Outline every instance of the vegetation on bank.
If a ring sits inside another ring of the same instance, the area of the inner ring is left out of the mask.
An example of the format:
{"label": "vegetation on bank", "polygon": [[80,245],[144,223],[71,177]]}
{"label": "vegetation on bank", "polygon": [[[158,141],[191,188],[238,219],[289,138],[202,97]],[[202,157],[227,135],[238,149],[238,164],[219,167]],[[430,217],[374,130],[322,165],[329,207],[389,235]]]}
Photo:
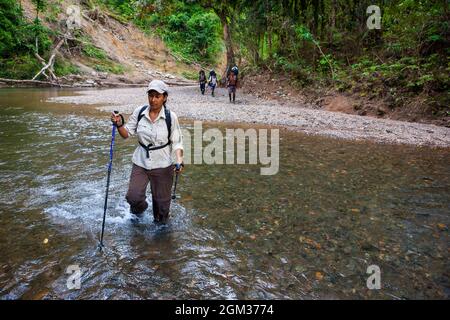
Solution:
{"label": "vegetation on bank", "polygon": [[[421,96],[428,113],[439,116],[450,115],[450,76],[450,35],[448,2],[444,0],[413,0],[379,1],[375,3],[370,0],[325,0],[321,1],[299,0],[229,0],[220,1],[152,0],[126,1],[122,0],[90,1],[101,3],[127,21],[132,21],[146,31],[158,34],[175,54],[182,56],[188,62],[195,61],[201,64],[214,64],[221,50],[221,42],[225,47],[228,65],[239,63],[243,75],[264,72],[279,73],[290,76],[293,85],[300,88],[308,86],[331,86],[340,91],[354,93],[364,97],[385,99],[389,108],[393,109],[407,105],[409,100]],[[367,21],[373,22],[375,11],[366,12],[371,4],[376,4],[380,9],[380,28],[369,29]]]}
{"label": "vegetation on bank", "polygon": [[36,18],[33,22],[28,21],[24,18],[22,9],[19,2],[12,0],[0,0],[0,77],[23,79],[28,78],[40,70],[40,63],[34,56],[34,52],[47,53],[53,43],[50,38],[52,34],[51,30],[43,26],[39,18],[39,13],[46,7],[39,3],[36,7]]}
{"label": "vegetation on bank", "polygon": [[138,26],[145,32],[159,36],[173,53],[187,63],[198,63],[202,64],[213,65],[220,60],[223,49],[223,45],[221,29],[221,23],[217,15],[213,11],[203,7],[200,2],[192,1],[149,1],[99,0],[91,0],[91,5],[100,5],[114,12],[121,21],[131,22]]}
{"label": "vegetation on bank", "polygon": [[[235,16],[236,22],[232,24],[234,39],[241,45],[237,55],[243,61],[247,61],[248,71],[260,73],[263,69],[290,75],[293,83],[300,87],[321,84],[325,86],[332,86],[341,91],[354,93],[371,98],[384,98],[391,109],[406,105],[408,100],[421,95],[428,108],[427,112],[437,115],[449,115],[450,55],[449,45],[450,39],[448,1],[437,0],[359,1],[355,0],[345,1],[338,0],[310,1],[286,0],[280,1],[255,0],[251,1],[237,1],[230,10],[239,14]],[[367,13],[367,8],[372,4],[378,4],[381,11],[380,29],[368,29],[367,22],[371,15]]]}
{"label": "vegetation on bank", "polygon": [[[63,33],[62,27],[58,20],[58,16],[62,10],[62,0],[32,0],[36,10],[33,21],[29,21],[25,18],[21,1],[9,0],[0,0],[0,78],[31,79],[42,67],[42,63],[36,58],[36,54],[40,55],[44,60],[48,60],[57,37]],[[87,65],[100,72],[107,72],[117,74],[123,74],[126,70],[123,66],[109,58],[107,52],[95,46],[89,36],[81,30],[76,30],[73,35],[76,44],[72,46],[73,53],[79,54]],[[81,73],[79,68],[63,55],[59,55],[54,66],[54,73],[58,76]],[[44,21],[50,24],[53,28],[45,27]]]}

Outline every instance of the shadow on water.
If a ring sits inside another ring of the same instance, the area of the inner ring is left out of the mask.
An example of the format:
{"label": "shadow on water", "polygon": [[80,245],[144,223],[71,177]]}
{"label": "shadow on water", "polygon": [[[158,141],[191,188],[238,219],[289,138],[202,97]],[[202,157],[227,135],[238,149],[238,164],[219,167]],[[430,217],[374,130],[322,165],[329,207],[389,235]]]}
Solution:
{"label": "shadow on water", "polygon": [[[117,140],[112,171],[104,250],[100,253],[97,248],[102,216],[111,129],[107,114],[102,114],[91,106],[76,106],[45,103],[49,96],[74,93],[70,91],[9,89],[0,92],[0,106],[3,124],[0,129],[0,297],[4,299],[144,299],[198,298],[253,299],[287,298],[294,299],[338,298],[449,298],[448,232],[450,205],[450,175],[449,150],[342,141],[281,131],[279,174],[272,176],[260,176],[260,165],[190,165],[182,176],[178,188],[180,199],[172,204],[170,224],[164,227],[153,225],[150,209],[142,220],[134,221],[124,198],[127,189],[135,141]],[[373,264],[380,266],[382,273],[382,290],[370,290],[366,288],[367,267]],[[68,289],[67,267],[77,265],[81,270],[81,289]],[[225,125],[209,123],[203,126],[225,129]],[[183,126],[189,128],[192,123],[184,121]]]}

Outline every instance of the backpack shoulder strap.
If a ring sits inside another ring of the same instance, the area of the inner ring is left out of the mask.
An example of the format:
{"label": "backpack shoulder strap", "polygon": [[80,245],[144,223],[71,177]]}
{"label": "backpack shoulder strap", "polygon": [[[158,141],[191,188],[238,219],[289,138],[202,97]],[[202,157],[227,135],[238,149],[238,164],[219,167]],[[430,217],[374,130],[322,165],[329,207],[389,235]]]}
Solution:
{"label": "backpack shoulder strap", "polygon": [[171,143],[170,139],[172,123],[170,111],[167,107],[164,106],[165,118],[166,123],[168,131],[168,143]]}
{"label": "backpack shoulder strap", "polygon": [[144,113],[148,106],[149,105],[146,105],[142,107],[139,112],[137,122],[137,126],[139,123],[139,122],[145,115]]}

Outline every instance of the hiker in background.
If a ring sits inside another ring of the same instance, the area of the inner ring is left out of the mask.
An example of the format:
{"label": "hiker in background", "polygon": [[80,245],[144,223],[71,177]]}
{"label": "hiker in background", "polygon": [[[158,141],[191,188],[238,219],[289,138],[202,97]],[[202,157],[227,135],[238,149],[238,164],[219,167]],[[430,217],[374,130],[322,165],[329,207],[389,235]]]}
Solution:
{"label": "hiker in background", "polygon": [[211,87],[212,93],[213,98],[214,96],[214,91],[217,84],[217,77],[215,71],[212,69],[210,72],[209,78],[208,81],[208,86]]}
{"label": "hiker in background", "polygon": [[[120,114],[111,114],[111,120],[117,127],[119,134],[125,139],[136,134],[139,144],[135,150],[132,159],[133,165],[126,199],[130,206],[131,213],[140,217],[147,208],[146,191],[149,181],[151,188],[154,223],[166,223],[169,217],[171,198],[171,191],[174,171],[181,172],[183,167],[183,145],[181,129],[176,114],[166,107],[168,96],[168,87],[162,80],[152,80],[149,85],[147,90],[149,105],[136,108],[126,124]],[[175,166],[172,156],[174,151],[176,157]]]}
{"label": "hiker in background", "polygon": [[200,70],[199,75],[199,79],[200,89],[203,96],[205,92],[206,81],[207,82],[206,76],[204,70]]}
{"label": "hiker in background", "polygon": [[235,99],[237,83],[237,77],[233,71],[231,73],[230,71],[227,77],[227,85],[229,97],[230,103],[232,100],[234,104],[235,103]]}

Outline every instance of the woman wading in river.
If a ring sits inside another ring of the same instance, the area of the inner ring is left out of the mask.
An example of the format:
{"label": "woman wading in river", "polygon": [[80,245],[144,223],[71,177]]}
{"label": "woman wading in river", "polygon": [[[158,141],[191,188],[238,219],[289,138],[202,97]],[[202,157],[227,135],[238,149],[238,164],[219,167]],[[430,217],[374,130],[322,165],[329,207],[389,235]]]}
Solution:
{"label": "woman wading in river", "polygon": [[[126,199],[130,206],[130,211],[137,216],[141,216],[148,206],[146,199],[146,191],[149,181],[151,186],[153,215],[155,223],[166,223],[169,217],[172,184],[174,171],[181,172],[184,166],[183,161],[183,148],[182,135],[177,116],[166,107],[169,92],[168,87],[162,80],[152,80],[149,85],[147,91],[149,105],[136,108],[126,124],[120,114],[112,114],[111,121],[117,126],[119,134],[125,139],[136,134],[139,144],[134,152],[132,159],[133,165]],[[173,161],[173,153],[175,153],[175,161]]]}

